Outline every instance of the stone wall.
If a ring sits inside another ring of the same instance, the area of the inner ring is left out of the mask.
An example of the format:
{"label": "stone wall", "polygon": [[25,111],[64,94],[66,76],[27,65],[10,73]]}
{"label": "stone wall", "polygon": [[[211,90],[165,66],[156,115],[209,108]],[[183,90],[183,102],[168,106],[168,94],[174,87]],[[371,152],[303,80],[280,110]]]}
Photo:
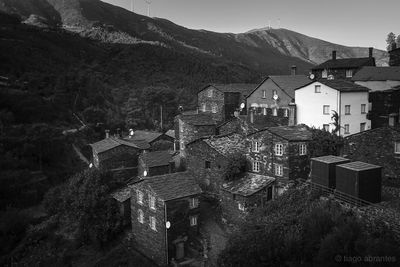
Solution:
{"label": "stone wall", "polygon": [[[198,95],[198,104],[199,112],[201,112],[209,114],[213,117],[214,120],[219,121],[223,121],[225,117],[224,98],[224,93],[218,90],[212,86],[210,86],[205,89],[199,92]],[[215,113],[212,112],[212,106],[214,106],[217,108],[217,112]],[[208,94],[211,89],[212,91],[212,97],[209,97]],[[204,103],[206,105],[206,109],[204,112],[203,107]]]}
{"label": "stone wall", "polygon": [[[133,240],[133,245],[135,248],[161,266],[165,266],[167,257],[166,252],[166,239],[165,235],[166,231],[165,226],[166,222],[164,216],[165,209],[164,202],[160,199],[156,197],[156,209],[155,211],[149,208],[149,200],[148,195],[149,189],[140,183],[136,183],[132,191],[131,204],[131,217]],[[137,203],[137,195],[135,189],[141,190],[144,194],[143,205]],[[149,216],[154,216],[156,219],[156,232],[150,228],[150,223]],[[138,221],[138,211],[140,208],[144,214],[144,222],[143,224]]]}
{"label": "stone wall", "polygon": [[400,48],[393,50],[389,52],[390,56],[389,59],[389,66],[400,66]]}
{"label": "stone wall", "polygon": [[345,156],[354,161],[361,161],[381,166],[383,167],[383,173],[386,178],[400,178],[400,155],[396,155],[394,152],[394,145],[395,141],[400,142],[400,131],[389,127],[381,127],[346,137],[344,147],[344,152]]}
{"label": "stone wall", "polygon": [[372,105],[371,111],[369,111],[368,115],[371,121],[371,127],[372,129],[388,125],[388,115],[392,113],[400,113],[400,90],[395,90],[391,91],[382,92],[378,91],[369,93],[369,101]]}
{"label": "stone wall", "polygon": [[139,150],[136,148],[123,145],[114,148],[99,154],[98,153],[99,163],[99,167],[107,169],[112,169],[124,167],[137,167],[138,163],[138,156]]}
{"label": "stone wall", "polygon": [[201,137],[213,135],[215,135],[216,131],[216,125],[204,125],[198,126],[187,123],[183,120],[179,120],[179,139],[181,147],[181,151],[182,149],[182,142],[183,144],[183,150],[185,145]]}

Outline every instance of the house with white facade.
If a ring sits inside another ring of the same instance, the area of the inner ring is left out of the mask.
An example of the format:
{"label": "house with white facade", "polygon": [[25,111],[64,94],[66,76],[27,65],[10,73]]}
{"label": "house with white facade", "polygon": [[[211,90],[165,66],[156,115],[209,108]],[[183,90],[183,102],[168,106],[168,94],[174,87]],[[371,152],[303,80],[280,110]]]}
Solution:
{"label": "house with white facade", "polygon": [[338,115],[338,125],[340,126],[337,132],[338,135],[345,136],[367,130],[371,128],[371,121],[367,118],[368,108],[368,95],[369,89],[351,82],[343,80],[317,80],[295,90],[295,97],[297,109],[296,119],[298,124],[305,124],[311,127],[323,129],[327,131],[331,131],[335,130],[335,121],[332,115],[336,112]]}

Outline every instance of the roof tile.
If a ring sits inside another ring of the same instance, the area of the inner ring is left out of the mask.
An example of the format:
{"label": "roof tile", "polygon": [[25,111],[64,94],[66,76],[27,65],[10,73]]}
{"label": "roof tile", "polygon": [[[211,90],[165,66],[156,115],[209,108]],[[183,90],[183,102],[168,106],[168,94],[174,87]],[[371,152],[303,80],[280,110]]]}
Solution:
{"label": "roof tile", "polygon": [[223,184],[223,189],[234,194],[245,196],[250,196],[262,189],[271,184],[275,181],[275,178],[258,174],[248,172],[244,174],[242,178]]}

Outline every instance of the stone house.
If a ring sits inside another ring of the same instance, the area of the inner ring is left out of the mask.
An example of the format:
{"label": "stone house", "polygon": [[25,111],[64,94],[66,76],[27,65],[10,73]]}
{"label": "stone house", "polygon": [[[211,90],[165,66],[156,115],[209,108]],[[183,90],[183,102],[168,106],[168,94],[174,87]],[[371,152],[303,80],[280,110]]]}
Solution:
{"label": "stone house", "polygon": [[400,48],[396,48],[396,46],[395,44],[390,52],[389,50],[389,66],[400,66]]}
{"label": "stone house", "polygon": [[337,134],[343,136],[370,129],[371,127],[371,122],[367,116],[369,99],[369,89],[365,87],[346,80],[322,80],[312,82],[307,85],[295,90],[296,106],[296,115],[297,123],[330,131],[336,129],[336,121],[332,116],[336,112],[338,116],[337,123],[339,127]]}
{"label": "stone house", "polygon": [[366,66],[368,67],[363,67],[353,76],[352,81],[359,85],[369,88],[371,92],[388,90],[394,88],[392,87],[400,86],[400,66],[392,67],[376,67]]}
{"label": "stone house", "polygon": [[222,184],[221,199],[224,213],[227,218],[232,221],[243,216],[247,210],[259,206],[263,206],[268,201],[273,199],[274,186],[275,178],[254,173],[248,172],[244,173],[236,179]]}
{"label": "stone house", "polygon": [[332,59],[324,62],[312,68],[312,73],[317,80],[322,79],[351,79],[362,67],[367,66],[376,66],[375,62],[375,58],[373,56],[373,49],[372,46],[369,50],[369,57],[359,58],[350,58],[338,59],[336,56],[336,51],[332,51]]}
{"label": "stone house", "polygon": [[[253,116],[265,116],[282,118],[286,118],[286,126],[290,111],[289,104],[294,102],[295,96],[295,89],[310,83],[310,79],[304,75],[296,75],[295,69],[292,75],[269,76],[265,79],[247,96],[246,101],[247,114],[254,113]],[[272,119],[265,117],[265,120]]]}
{"label": "stone house", "polygon": [[107,133],[106,138],[90,145],[92,149],[93,161],[94,166],[98,168],[103,168],[109,170],[115,170],[131,168],[137,171],[138,159],[138,155],[142,152],[149,149],[150,145],[146,142],[138,140],[127,140],[117,137],[109,137]]}
{"label": "stone house", "polygon": [[147,142],[150,146],[152,148],[154,144],[158,141],[162,140],[170,143],[170,149],[172,150],[174,147],[174,138],[164,133],[156,132],[149,131],[139,130],[134,131],[132,128],[129,132],[129,136],[123,139],[130,141],[128,140]]}
{"label": "stone house", "polygon": [[123,218],[124,224],[126,226],[130,225],[131,215],[131,206],[130,202],[131,194],[131,190],[130,188],[126,186],[115,191],[111,194],[111,197],[116,200],[119,208],[119,211]]}
{"label": "stone house", "polygon": [[400,178],[400,123],[397,117],[397,113],[390,118],[390,124],[385,126],[373,129],[345,137],[344,148],[344,154],[346,157],[355,161],[361,161],[376,165],[383,166],[383,175],[387,178]]}
{"label": "stone house", "polygon": [[388,124],[390,114],[400,114],[400,85],[391,89],[386,90],[382,91],[375,91],[369,93],[369,102],[371,107],[368,113],[368,117],[371,121],[371,127],[372,129],[380,127],[387,126]]}
{"label": "stone house", "polygon": [[250,165],[247,171],[254,173],[275,178],[276,180],[276,193],[279,195],[290,181],[300,178],[307,179],[309,172],[309,159],[307,145],[312,139],[312,134],[307,126],[303,125],[287,126],[272,127],[261,130],[247,136],[247,146],[248,150],[246,155]]}
{"label": "stone house", "polygon": [[179,142],[179,148],[181,152],[182,156],[184,156],[185,147],[189,143],[199,138],[206,136],[215,135],[216,131],[216,127],[217,123],[210,115],[201,113],[199,114],[187,115],[183,114],[177,115],[174,120],[175,136],[176,141]]}
{"label": "stone house", "polygon": [[246,150],[245,141],[244,137],[238,134],[229,134],[231,135],[204,137],[193,141],[187,145],[187,170],[192,173],[198,183],[204,192],[208,193],[212,196],[218,198],[222,184],[226,181],[224,179],[230,159],[233,155],[238,154],[243,155]]}
{"label": "stone house", "polygon": [[144,153],[139,156],[138,173],[138,177],[147,177],[165,174],[172,173],[176,171],[175,161],[177,156],[175,152],[171,151],[153,151]]}
{"label": "stone house", "polygon": [[198,108],[200,112],[210,114],[214,120],[221,122],[234,116],[234,112],[240,109],[241,103],[245,103],[245,99],[249,92],[255,88],[257,84],[247,84],[237,83],[235,84],[210,84],[201,89],[198,93]]}
{"label": "stone house", "polygon": [[131,217],[133,240],[133,246],[160,266],[165,266],[169,265],[172,259],[180,261],[189,256],[190,244],[198,237],[199,211],[199,196],[202,192],[200,188],[193,177],[188,172],[180,172],[163,175],[148,177],[136,182],[130,184],[131,192]]}

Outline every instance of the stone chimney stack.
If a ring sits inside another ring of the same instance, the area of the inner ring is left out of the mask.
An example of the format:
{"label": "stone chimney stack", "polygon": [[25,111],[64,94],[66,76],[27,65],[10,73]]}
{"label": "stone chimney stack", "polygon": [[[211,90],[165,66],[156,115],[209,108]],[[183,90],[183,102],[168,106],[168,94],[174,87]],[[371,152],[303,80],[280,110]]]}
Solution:
{"label": "stone chimney stack", "polygon": [[291,70],[291,75],[294,75],[292,76],[296,75],[297,71],[297,66],[296,65],[292,65]]}
{"label": "stone chimney stack", "polygon": [[393,113],[389,114],[389,123],[388,121],[389,126],[394,127],[397,125],[397,118],[398,114],[396,113]]}
{"label": "stone chimney stack", "polygon": [[106,129],[108,130],[105,130],[105,137],[106,139],[110,137],[109,136],[110,130]]}
{"label": "stone chimney stack", "polygon": [[369,58],[372,58],[373,56],[373,47],[369,47]]}
{"label": "stone chimney stack", "polygon": [[289,120],[288,125],[291,126],[295,126],[297,123],[297,108],[295,103],[294,102],[290,102],[292,103],[289,103]]}
{"label": "stone chimney stack", "polygon": [[336,52],[334,49],[332,52],[332,59],[335,60],[336,60]]}

